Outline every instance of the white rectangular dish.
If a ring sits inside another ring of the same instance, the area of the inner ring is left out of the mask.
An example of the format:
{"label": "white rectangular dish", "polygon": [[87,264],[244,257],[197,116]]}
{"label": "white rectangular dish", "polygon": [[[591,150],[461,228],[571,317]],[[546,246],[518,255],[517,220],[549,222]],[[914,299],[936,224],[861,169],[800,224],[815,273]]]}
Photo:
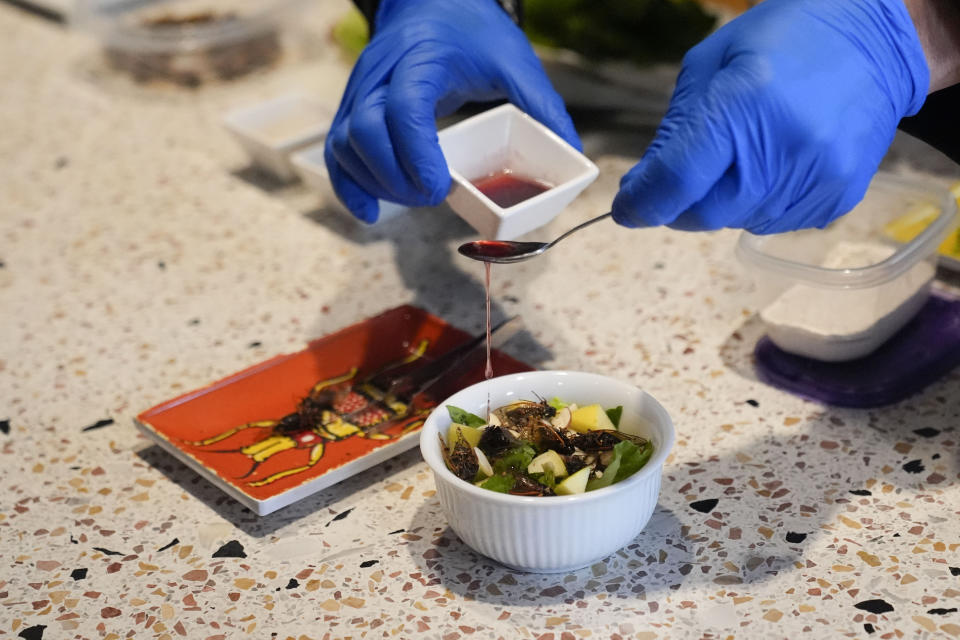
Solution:
{"label": "white rectangular dish", "polygon": [[224,119],[224,124],[247,152],[254,164],[283,181],[290,181],[296,178],[297,174],[290,157],[293,152],[304,147],[324,140],[332,122],[333,112],[318,100],[299,93],[291,93],[263,102],[236,109],[228,113]]}
{"label": "white rectangular dish", "polygon": [[[452,125],[439,133],[439,139],[453,182],[447,201],[452,208],[485,238],[503,240],[512,239],[549,223],[585,188],[597,177],[599,170],[593,162],[545,126],[510,104],[505,104]],[[551,187],[541,193],[507,208],[501,207],[479,190],[474,183],[483,178],[504,171],[546,183]]]}

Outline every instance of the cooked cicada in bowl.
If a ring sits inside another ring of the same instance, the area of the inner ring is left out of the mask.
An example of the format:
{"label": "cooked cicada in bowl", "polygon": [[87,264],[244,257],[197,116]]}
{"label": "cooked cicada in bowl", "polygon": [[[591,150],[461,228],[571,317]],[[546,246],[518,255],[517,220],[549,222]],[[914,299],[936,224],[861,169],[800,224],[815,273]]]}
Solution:
{"label": "cooked cicada in bowl", "polygon": [[653,445],[648,439],[617,430],[623,406],[605,408],[597,403],[581,406],[555,397],[551,400],[521,400],[493,409],[486,420],[459,407],[445,405],[452,421],[444,441],[441,437],[441,446],[446,467],[455,475],[482,488],[515,495],[534,496],[572,495],[607,487],[630,476],[645,465],[653,453]]}

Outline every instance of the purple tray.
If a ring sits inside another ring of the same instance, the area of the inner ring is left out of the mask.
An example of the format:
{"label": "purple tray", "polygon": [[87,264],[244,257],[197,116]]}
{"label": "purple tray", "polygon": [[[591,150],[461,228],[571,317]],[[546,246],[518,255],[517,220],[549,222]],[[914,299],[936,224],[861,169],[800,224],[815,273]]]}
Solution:
{"label": "purple tray", "polygon": [[757,343],[754,354],[757,374],[762,381],[805,398],[837,406],[864,408],[893,404],[921,390],[960,364],[960,300],[935,292],[912,320],[877,350],[862,358],[845,362],[823,362],[787,353],[777,347],[765,336]]}

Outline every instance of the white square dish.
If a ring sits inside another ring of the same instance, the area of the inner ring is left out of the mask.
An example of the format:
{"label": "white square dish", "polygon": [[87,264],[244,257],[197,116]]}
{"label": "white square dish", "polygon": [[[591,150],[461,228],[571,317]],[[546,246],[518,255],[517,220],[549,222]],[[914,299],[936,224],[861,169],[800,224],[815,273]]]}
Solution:
{"label": "white square dish", "polygon": [[[339,207],[346,210],[337,198],[330,181],[324,158],[324,143],[319,143],[308,146],[293,154],[290,159],[296,173],[307,186],[319,194],[325,205]],[[379,199],[379,216],[376,222],[382,222],[393,218],[406,212],[409,208],[400,204]]]}
{"label": "white square dish", "polygon": [[[511,104],[504,104],[450,126],[439,133],[439,142],[447,162],[453,182],[447,201],[452,209],[487,239],[509,240],[549,223],[587,186],[596,178],[599,172],[594,163],[549,129]],[[479,190],[474,183],[484,178],[504,171],[550,185],[547,190],[507,208],[501,207]]]}
{"label": "white square dish", "polygon": [[224,125],[236,138],[246,151],[254,164],[283,181],[290,181],[296,178],[296,172],[289,157],[293,151],[324,140],[332,122],[333,115],[330,109],[318,100],[296,93],[291,93],[263,102],[230,111],[224,118]]}

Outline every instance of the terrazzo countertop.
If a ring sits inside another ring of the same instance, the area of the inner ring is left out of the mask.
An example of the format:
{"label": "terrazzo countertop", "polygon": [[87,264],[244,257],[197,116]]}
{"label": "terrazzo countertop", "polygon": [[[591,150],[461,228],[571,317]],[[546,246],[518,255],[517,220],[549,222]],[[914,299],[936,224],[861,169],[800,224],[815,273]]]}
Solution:
{"label": "terrazzo countertop", "polygon": [[[428,469],[415,450],[264,518],[255,516],[136,432],[132,417],[146,408],[394,306],[412,303],[472,333],[482,325],[482,269],[455,254],[456,245],[475,236],[446,208],[413,211],[382,225],[366,228],[298,187],[278,187],[254,177],[218,122],[225,109],[297,86],[324,93],[334,105],[349,66],[323,44],[267,74],[190,91],[135,86],[103,70],[88,39],[0,4],[0,327],[0,638],[62,638],[444,638],[625,639],[855,637],[902,638],[960,637],[958,434],[960,376],[954,372],[915,397],[883,410],[839,410],[802,400],[756,381],[749,355],[760,332],[748,306],[749,283],[733,258],[734,233],[686,234],[660,229],[627,231],[610,224],[591,227],[537,261],[494,270],[494,314],[521,314],[529,330],[505,346],[507,352],[537,367],[597,371],[634,382],[658,398],[675,419],[678,442],[665,468],[659,505],[647,529],[620,552],[570,575],[529,575],[507,570],[467,549],[446,525]],[[597,156],[602,176],[542,234],[546,238],[607,208],[629,159]],[[320,26],[348,5],[332,1],[316,8]]]}

